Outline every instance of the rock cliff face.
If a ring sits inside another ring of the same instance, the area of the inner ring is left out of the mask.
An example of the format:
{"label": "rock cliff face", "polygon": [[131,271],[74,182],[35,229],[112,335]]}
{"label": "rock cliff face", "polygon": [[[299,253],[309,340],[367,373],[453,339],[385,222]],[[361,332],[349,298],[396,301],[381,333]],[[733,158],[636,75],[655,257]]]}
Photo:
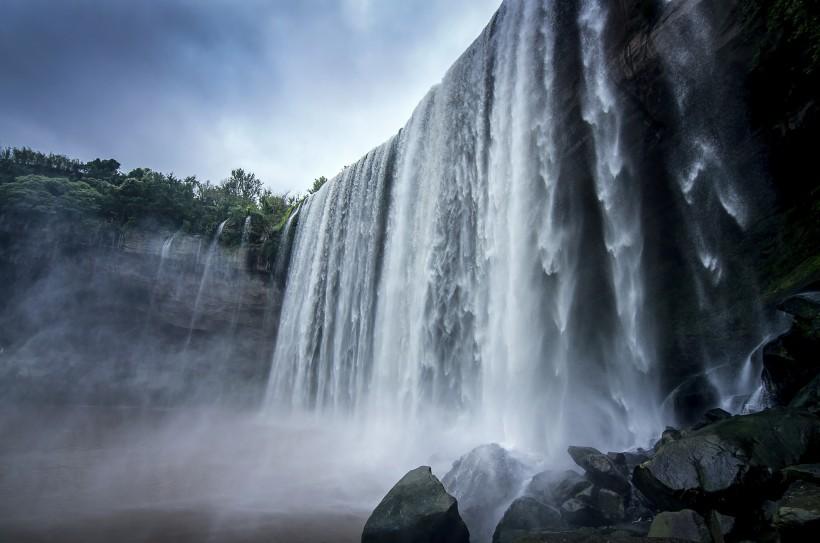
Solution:
{"label": "rock cliff face", "polygon": [[[783,16],[770,7],[762,9],[759,2],[692,0],[661,4],[639,0],[622,0],[614,6],[609,43],[609,64],[625,99],[627,145],[638,153],[634,163],[641,165],[642,217],[646,254],[648,311],[656,316],[658,356],[664,366],[664,387],[671,392],[669,398],[684,421],[727,397],[706,360],[717,360],[752,352],[756,345],[782,328],[772,309],[787,296],[820,281],[816,250],[820,229],[812,221],[820,184],[805,177],[811,168],[803,149],[820,131],[820,107],[807,89],[811,86],[807,77],[793,75],[807,68],[808,61],[798,53],[784,58],[785,48],[771,36],[783,32],[774,21]],[[677,150],[688,146],[687,139],[698,138],[698,130],[669,105],[689,99],[697,125],[711,115],[710,137],[716,137],[725,163],[718,176],[734,176],[747,209],[747,222],[741,228],[729,221],[706,222],[720,237],[717,243],[724,275],[715,283],[697,283],[697,272],[685,264],[693,247],[686,247],[687,225],[704,218],[692,213],[676,193],[674,163]],[[688,54],[712,59],[707,64],[668,59],[673,39],[694,43]],[[679,85],[706,75],[713,80],[687,99]],[[780,83],[766,78],[776,62],[793,65],[782,70]],[[760,352],[752,355],[755,381],[760,368]],[[700,41],[709,27],[713,35],[708,42]],[[676,69],[687,69],[690,74],[675,74]]]}
{"label": "rock cliff face", "polygon": [[251,247],[226,248],[208,239],[144,227],[132,228],[122,233],[102,227],[95,232],[63,232],[58,225],[35,225],[25,229],[7,223],[2,230],[2,297],[5,303],[0,319],[0,381],[5,399],[164,405],[193,402],[255,404],[264,388],[278,313],[280,289]]}

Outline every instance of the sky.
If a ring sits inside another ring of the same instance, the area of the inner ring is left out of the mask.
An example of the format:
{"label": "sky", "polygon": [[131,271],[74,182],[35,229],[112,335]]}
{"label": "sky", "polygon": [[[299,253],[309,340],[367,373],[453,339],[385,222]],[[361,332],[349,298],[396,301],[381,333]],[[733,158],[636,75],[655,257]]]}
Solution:
{"label": "sky", "polygon": [[137,167],[219,181],[238,166],[257,173],[271,190],[302,192],[320,175],[331,177],[403,127],[417,103],[486,26],[501,0],[4,0],[0,15],[0,146],[26,146],[87,161],[97,157],[119,159],[124,171]]}

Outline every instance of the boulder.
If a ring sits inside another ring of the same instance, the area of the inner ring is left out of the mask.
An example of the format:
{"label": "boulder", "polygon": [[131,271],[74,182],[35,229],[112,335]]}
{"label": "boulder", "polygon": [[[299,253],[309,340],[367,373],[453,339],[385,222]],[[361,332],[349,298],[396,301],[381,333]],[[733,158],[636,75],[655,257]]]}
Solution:
{"label": "boulder", "polygon": [[820,464],[800,464],[785,468],[782,473],[786,482],[791,483],[800,480],[811,482],[816,484],[820,484]]}
{"label": "boulder", "polygon": [[650,459],[652,454],[648,451],[639,448],[633,451],[619,452],[608,452],[607,455],[613,462],[627,474],[631,474],[635,467]]}
{"label": "boulder", "polygon": [[687,509],[675,512],[662,512],[657,515],[651,525],[648,536],[650,538],[675,538],[681,540],[702,543],[711,543],[712,541],[710,532],[704,519],[697,512]]}
{"label": "boulder", "polygon": [[558,507],[563,503],[585,489],[593,485],[590,481],[576,472],[571,470],[560,472],[546,471],[537,474],[532,478],[525,489],[524,494],[532,497],[544,503]]}
{"label": "boulder", "polygon": [[556,531],[566,528],[560,512],[555,508],[530,497],[524,497],[514,500],[507,510],[496,528],[492,539],[493,543],[508,543],[520,535],[532,532],[543,531]]}
{"label": "boulder", "polygon": [[627,531],[619,530],[606,531],[587,529],[562,532],[549,532],[523,533],[512,538],[508,543],[678,543],[684,540],[668,538],[651,538],[634,535]]}
{"label": "boulder", "polygon": [[781,499],[777,503],[773,519],[773,524],[780,534],[783,541],[804,541],[817,540],[817,531],[820,527],[820,485],[806,481],[797,481],[791,484]]}
{"label": "boulder", "polygon": [[625,519],[626,501],[624,496],[611,490],[592,485],[586,488],[562,504],[560,510],[565,521],[572,526],[581,527],[595,527],[615,524]]}
{"label": "boulder", "polygon": [[604,488],[600,488],[596,497],[596,502],[597,508],[601,515],[607,522],[612,523],[620,521],[624,519],[626,509],[624,496],[611,490]]}
{"label": "boulder", "polygon": [[443,485],[459,502],[461,514],[470,530],[473,543],[490,541],[495,528],[510,503],[519,495],[524,484],[531,473],[523,463],[512,456],[508,451],[496,444],[489,444],[477,447],[455,462],[450,470],[442,480]]}
{"label": "boulder", "polygon": [[362,536],[361,543],[469,543],[469,532],[459,513],[456,499],[447,493],[442,485],[427,466],[423,466],[409,472],[393,487],[379,504],[366,522]]}
{"label": "boulder", "polygon": [[639,490],[658,507],[672,510],[686,508],[701,510],[715,509],[730,514],[744,510],[751,503],[756,503],[771,493],[780,481],[779,470],[792,465],[814,461],[820,458],[820,420],[802,411],[778,409],[726,419],[689,434],[660,448],[654,457],[636,468],[632,480]]}
{"label": "boulder", "polygon": [[625,518],[634,523],[651,519],[657,511],[657,509],[651,501],[647,498],[637,489],[633,487],[632,492],[632,496],[627,505],[625,512]]}
{"label": "boulder", "polygon": [[735,517],[724,515],[716,511],[711,511],[707,517],[709,530],[710,531],[713,543],[723,543],[727,535],[732,532],[735,525]]}
{"label": "boulder", "polygon": [[662,433],[660,438],[653,447],[653,451],[656,452],[664,445],[673,441],[675,441],[681,438],[682,434],[679,430],[672,427],[667,427]]}
{"label": "boulder", "polygon": [[591,447],[583,447],[569,446],[568,451],[574,462],[584,470],[588,479],[600,487],[609,489],[625,496],[629,496],[631,486],[624,469],[620,468],[610,457]]}

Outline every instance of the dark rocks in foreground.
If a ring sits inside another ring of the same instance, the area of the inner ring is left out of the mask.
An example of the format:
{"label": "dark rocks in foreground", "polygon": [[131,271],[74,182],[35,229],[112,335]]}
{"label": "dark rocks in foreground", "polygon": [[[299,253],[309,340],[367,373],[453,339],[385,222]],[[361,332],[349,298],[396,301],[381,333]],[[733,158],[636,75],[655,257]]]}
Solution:
{"label": "dark rocks in foreground", "polygon": [[[494,527],[493,543],[597,543],[681,541],[713,543],[756,541],[775,543],[815,541],[820,530],[820,312],[820,294],[810,293],[788,299],[780,307],[795,318],[788,332],[764,347],[764,379],[774,406],[758,413],[735,416],[720,409],[709,409],[687,429],[666,428],[653,449],[605,453],[590,447],[569,447],[568,454],[585,473],[545,471],[530,477],[525,466],[496,444],[476,448],[456,462],[443,483],[463,503],[468,527],[477,526],[472,543],[487,541]],[[465,532],[454,501],[428,470],[418,474],[420,468],[404,477],[369,519],[362,541],[458,541]],[[441,526],[442,533],[431,533],[432,525]]]}
{"label": "dark rocks in foreground", "polygon": [[710,533],[705,520],[697,512],[687,509],[675,512],[663,512],[657,515],[652,523],[648,535],[651,538],[676,538],[699,543],[711,543],[712,537]]}
{"label": "dark rocks in foreground", "polygon": [[[608,454],[588,447],[570,447],[569,454],[586,472],[582,475],[573,471],[537,473],[523,487],[522,496],[513,500],[495,527],[492,543],[541,543],[675,541],[714,543],[753,541],[784,543],[812,540],[820,527],[820,418],[810,411],[779,407],[755,414],[731,416],[713,412],[704,416],[706,423],[675,432],[653,452],[643,450]],[[456,502],[425,467],[409,473],[391,491],[367,523],[362,542],[393,541],[465,541],[467,529],[459,517]],[[517,480],[508,470],[520,476],[519,463],[509,464],[510,454],[494,444],[464,457],[454,468],[453,476],[460,475],[474,493],[486,487],[507,496]],[[499,496],[487,495],[482,500],[472,495],[473,504],[484,504],[488,513]],[[495,459],[489,472],[487,458]]]}
{"label": "dark rocks in foreground", "polygon": [[795,541],[801,540],[808,541],[818,538],[818,529],[820,529],[820,484],[800,480],[791,484],[777,504],[773,519],[773,524],[780,533]]}
{"label": "dark rocks in foreground", "polygon": [[566,528],[560,511],[531,497],[523,497],[515,500],[506,511],[501,521],[496,528],[492,538],[492,543],[510,543],[523,534],[545,531],[559,531]]}
{"label": "dark rocks in foreground", "polygon": [[675,538],[660,538],[637,535],[621,530],[611,530],[577,529],[579,530],[556,532],[539,532],[519,535],[508,542],[511,543],[685,543],[686,540]]}
{"label": "dark rocks in foreground", "polygon": [[820,420],[808,413],[790,410],[772,410],[754,414],[726,419],[700,429],[660,448],[653,458],[636,468],[633,479],[636,486],[658,506],[669,509],[692,508],[717,508],[732,513],[742,512],[748,503],[775,492],[779,481],[779,470],[817,458],[820,454]]}
{"label": "dark rocks in foreground", "polygon": [[469,531],[459,515],[457,501],[446,492],[440,481],[433,475],[429,467],[423,466],[407,473],[388,493],[375,509],[365,525],[362,537],[362,543],[469,543]]}

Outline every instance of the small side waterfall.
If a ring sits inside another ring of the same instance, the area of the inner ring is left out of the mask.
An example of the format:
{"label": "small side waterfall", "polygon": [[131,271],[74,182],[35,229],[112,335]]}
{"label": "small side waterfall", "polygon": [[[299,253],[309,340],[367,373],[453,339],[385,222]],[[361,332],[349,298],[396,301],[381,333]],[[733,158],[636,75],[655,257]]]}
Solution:
{"label": "small side waterfall", "polygon": [[[247,256],[247,247],[250,235],[251,217],[249,214],[244,221],[240,241],[240,246],[236,256],[239,261],[237,263],[239,269],[243,269]],[[230,330],[232,336],[235,336],[237,326],[240,312],[243,302],[245,294],[244,283],[242,283],[236,298],[231,319]]]}
{"label": "small side waterfall", "polygon": [[183,355],[187,352],[191,342],[192,336],[200,315],[200,307],[203,294],[211,274],[214,258],[219,248],[219,239],[228,220],[226,219],[220,223],[206,253],[203,269],[193,306],[191,318],[188,328],[188,334],[183,351]]}
{"label": "small side waterfall", "polygon": [[[409,432],[456,427],[477,441],[494,441],[562,458],[569,442],[620,450],[647,442],[675,414],[664,410],[663,398],[688,379],[740,371],[747,350],[763,338],[754,326],[718,360],[708,356],[717,344],[696,334],[727,323],[708,300],[728,304],[756,297],[737,257],[721,252],[719,228],[738,233],[754,211],[737,190],[726,148],[716,144],[729,130],[699,96],[720,68],[705,40],[679,29],[697,24],[698,2],[679,0],[666,7],[665,32],[655,36],[656,62],[666,68],[676,141],[648,154],[634,142],[647,141],[634,98],[624,91],[624,74],[610,50],[613,22],[623,7],[603,0],[506,0],[484,32],[424,98],[400,133],[330,181],[300,208],[268,389],[268,409],[360,418],[367,424],[400,424]],[[664,258],[690,270],[696,284],[710,288],[701,299],[689,285],[667,299],[662,288],[667,268],[654,267]],[[684,340],[692,342],[692,360],[677,361]],[[725,286],[729,276],[738,281],[735,291]],[[674,226],[678,212],[690,226]],[[658,227],[675,229],[660,236]]]}
{"label": "small side waterfall", "polygon": [[241,237],[241,248],[245,248],[248,242],[250,233],[250,229],[252,218],[249,214],[244,220],[242,232]]}
{"label": "small side waterfall", "polygon": [[148,310],[142,332],[144,334],[146,328],[150,323],[153,317],[156,308],[158,293],[157,291],[161,284],[163,279],[167,260],[174,242],[180,231],[177,231],[163,241],[160,251],[159,262],[152,286]]}
{"label": "small side waterfall", "polygon": [[[755,212],[751,189],[756,185],[740,173],[740,162],[756,162],[756,157],[739,155],[741,149],[750,147],[737,145],[737,134],[743,132],[745,118],[738,99],[740,92],[715,57],[717,27],[729,6],[721,3],[671,1],[664,32],[655,35],[655,45],[665,70],[666,80],[674,98],[673,106],[677,112],[676,141],[668,159],[669,169],[678,184],[682,226],[687,232],[688,249],[694,257],[689,259],[688,275],[699,307],[700,332],[705,338],[699,346],[701,372],[690,378],[690,387],[711,388],[724,408],[738,410],[741,403],[757,386],[762,365],[758,351],[762,339],[775,335],[778,325],[765,317],[760,306],[754,281],[743,267],[742,256],[735,254],[736,247]],[[742,314],[743,327],[752,329],[745,332],[724,316],[730,313]],[[727,350],[725,338],[736,337],[736,344]],[[677,387],[668,399],[676,402]],[[738,357],[745,357],[745,364],[737,364]]]}

